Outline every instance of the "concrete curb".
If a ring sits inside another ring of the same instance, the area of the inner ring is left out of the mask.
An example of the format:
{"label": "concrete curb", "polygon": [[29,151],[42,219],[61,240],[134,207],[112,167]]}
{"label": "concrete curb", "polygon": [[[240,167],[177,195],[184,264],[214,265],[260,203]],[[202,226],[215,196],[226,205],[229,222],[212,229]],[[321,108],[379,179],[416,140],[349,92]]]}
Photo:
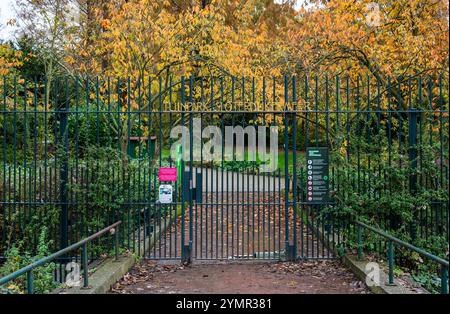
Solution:
{"label": "concrete curb", "polygon": [[110,289],[113,284],[121,278],[135,265],[136,259],[134,256],[127,256],[123,257],[120,257],[118,261],[116,261],[110,258],[100,265],[98,269],[89,277],[89,288],[78,287],[68,288],[60,288],[53,292],[53,294],[102,294],[106,293]]}
{"label": "concrete curb", "polygon": [[[371,292],[375,294],[419,294],[399,284],[398,280],[394,279],[394,285],[388,285],[388,275],[382,270],[380,270],[380,286],[370,286],[366,285]],[[355,274],[355,276],[365,284],[366,284],[366,276],[365,267],[369,261],[367,260],[359,260],[354,256],[350,254],[346,254],[340,258],[344,265],[349,268],[349,270]],[[335,249],[335,244],[332,240],[332,236],[327,238],[324,232],[321,227],[315,227],[317,231],[318,237],[330,251],[337,255],[338,255]],[[303,216],[302,219],[305,219],[308,227],[311,228],[311,224],[308,217]],[[339,239],[336,234],[333,238],[338,239],[338,244],[343,238]],[[422,289],[426,294],[427,290]]]}
{"label": "concrete curb", "polygon": [[[380,270],[380,286],[372,285],[372,286],[365,284],[371,292],[375,294],[418,294],[399,284],[399,282],[394,278],[394,285],[388,285],[388,275],[384,271]],[[343,263],[364,283],[366,283],[366,276],[365,267],[368,262],[367,260],[358,260],[354,255],[346,254],[342,259]]]}
{"label": "concrete curb", "polygon": [[78,287],[64,288],[58,288],[51,293],[54,294],[105,294],[111,289],[112,285],[125,275],[139,260],[139,257],[144,255],[144,246],[148,252],[153,246],[155,237],[159,238],[160,233],[164,233],[167,228],[169,228],[178,216],[179,211],[177,210],[175,215],[173,215],[172,220],[168,220],[162,227],[158,227],[157,231],[150,237],[144,240],[146,244],[140,243],[136,243],[136,247],[139,247],[139,256],[132,254],[127,255],[129,256],[120,256],[117,262],[113,258],[109,258],[99,265],[98,269],[91,275],[89,277],[89,288]]}

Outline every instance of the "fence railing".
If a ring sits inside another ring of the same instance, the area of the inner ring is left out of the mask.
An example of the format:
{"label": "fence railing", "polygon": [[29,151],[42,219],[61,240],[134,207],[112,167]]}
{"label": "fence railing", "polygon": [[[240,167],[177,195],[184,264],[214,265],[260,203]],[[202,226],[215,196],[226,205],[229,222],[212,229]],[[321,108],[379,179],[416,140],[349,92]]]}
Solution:
{"label": "fence railing", "polygon": [[[3,77],[0,84],[0,260],[4,260],[8,247],[24,239],[24,249],[35,255],[38,240],[35,231],[46,225],[52,252],[61,249],[121,219],[120,245],[139,253],[140,237],[148,235],[175,210],[174,205],[158,205],[158,169],[176,165],[169,152],[176,139],[169,135],[175,126],[195,127],[212,126],[222,130],[228,126],[254,129],[260,126],[279,126],[278,150],[288,156],[284,161],[280,153],[279,171],[281,175],[299,176],[300,187],[305,187],[307,175],[304,153],[309,146],[329,147],[331,195],[338,211],[343,206],[362,209],[383,228],[397,229],[405,220],[396,213],[409,211],[412,203],[423,202],[414,209],[414,226],[408,229],[419,238],[443,237],[448,240],[449,230],[448,188],[449,184],[448,129],[449,121],[448,92],[448,77],[404,77],[383,82],[372,78],[329,77],[322,76],[264,78],[238,77],[104,78],[76,78],[58,77],[51,81]],[[202,161],[195,167],[224,169],[224,162],[208,163]],[[391,213],[389,209],[395,197],[399,208]],[[292,167],[292,152],[296,152],[298,167]],[[189,186],[189,180],[179,181],[175,187]],[[209,180],[204,190],[212,191],[213,180]],[[370,204],[359,205],[359,199],[366,199]],[[228,167],[236,166],[235,159]]]}
{"label": "fence railing", "polygon": [[426,251],[411,244],[403,241],[381,230],[368,225],[364,223],[359,221],[355,221],[355,223],[358,227],[358,242],[357,251],[358,259],[361,260],[363,255],[362,234],[362,228],[369,230],[387,239],[388,241],[388,265],[389,271],[388,276],[388,280],[389,285],[394,285],[394,276],[393,272],[394,268],[394,243],[398,245],[409,249],[437,263],[441,265],[441,272],[440,276],[441,280],[441,294],[448,294],[448,286],[447,288],[448,275],[449,261],[443,259]]}
{"label": "fence railing", "polygon": [[82,247],[82,256],[83,282],[83,287],[87,288],[89,286],[88,269],[88,261],[87,244],[91,241],[114,229],[115,239],[115,260],[118,260],[119,250],[119,234],[118,230],[121,220],[76,243],[69,246],[68,247],[50,255],[39,260],[8,275],[0,279],[0,286],[1,286],[25,274],[27,277],[27,294],[34,294],[33,278],[33,274],[32,272],[34,268],[41,266],[54,260],[59,257],[63,256],[69,252]]}

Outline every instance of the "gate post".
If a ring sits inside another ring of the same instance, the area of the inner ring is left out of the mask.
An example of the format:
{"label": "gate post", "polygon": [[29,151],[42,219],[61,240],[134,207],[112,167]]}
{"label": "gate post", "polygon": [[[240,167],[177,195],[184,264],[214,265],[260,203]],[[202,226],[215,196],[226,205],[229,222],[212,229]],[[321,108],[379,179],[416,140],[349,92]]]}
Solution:
{"label": "gate post", "polygon": [[[408,153],[409,161],[409,185],[410,193],[416,194],[417,188],[417,129],[417,125],[418,109],[410,109],[409,114],[409,149]],[[413,221],[411,225],[410,235],[413,241],[417,238],[417,209],[418,208],[414,207],[413,212]]]}

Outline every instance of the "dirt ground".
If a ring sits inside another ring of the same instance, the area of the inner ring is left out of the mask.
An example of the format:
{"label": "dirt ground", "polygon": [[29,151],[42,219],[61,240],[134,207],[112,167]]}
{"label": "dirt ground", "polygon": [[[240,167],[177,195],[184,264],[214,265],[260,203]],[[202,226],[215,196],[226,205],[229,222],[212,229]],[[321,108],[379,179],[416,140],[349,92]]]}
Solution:
{"label": "dirt ground", "polygon": [[187,293],[202,294],[298,294],[306,293],[311,294],[365,294],[369,292],[365,285],[337,261],[331,261],[263,263],[248,262],[244,263],[217,262],[213,263],[195,263],[189,266],[151,261],[145,261],[140,265],[135,267],[114,285],[110,293],[127,294],[183,294]]}

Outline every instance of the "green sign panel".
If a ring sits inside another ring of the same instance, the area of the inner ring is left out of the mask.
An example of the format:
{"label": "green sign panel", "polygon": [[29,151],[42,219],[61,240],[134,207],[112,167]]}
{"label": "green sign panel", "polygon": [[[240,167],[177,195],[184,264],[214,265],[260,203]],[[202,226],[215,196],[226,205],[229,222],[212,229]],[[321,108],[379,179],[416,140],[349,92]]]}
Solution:
{"label": "green sign panel", "polygon": [[306,151],[307,169],[307,190],[306,201],[307,203],[316,204],[329,203],[329,156],[327,147],[308,147]]}

